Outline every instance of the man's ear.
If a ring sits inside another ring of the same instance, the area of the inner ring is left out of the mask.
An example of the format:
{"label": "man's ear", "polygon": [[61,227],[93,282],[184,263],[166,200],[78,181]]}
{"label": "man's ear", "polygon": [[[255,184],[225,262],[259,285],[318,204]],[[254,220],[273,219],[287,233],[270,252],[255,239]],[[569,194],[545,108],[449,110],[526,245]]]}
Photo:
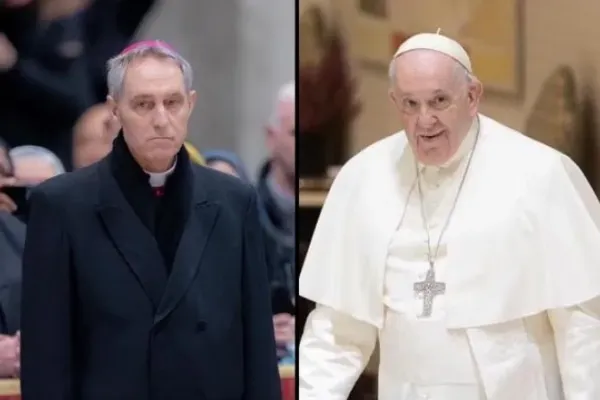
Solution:
{"label": "man's ear", "polygon": [[392,103],[393,105],[397,105],[397,102],[396,95],[393,89],[389,89],[388,91],[388,95],[389,99]]}
{"label": "man's ear", "polygon": [[473,102],[478,104],[480,102],[483,95],[483,86],[481,82],[476,78],[473,78],[473,79],[470,85],[469,95],[469,99],[473,104]]}
{"label": "man's ear", "polygon": [[468,97],[469,103],[470,113],[473,117],[477,114],[479,105],[483,95],[483,85],[478,79],[473,77],[472,81],[469,85]]}
{"label": "man's ear", "polygon": [[197,99],[197,93],[195,90],[191,90],[189,93],[189,98],[190,106],[189,113],[191,114],[195,106]]}

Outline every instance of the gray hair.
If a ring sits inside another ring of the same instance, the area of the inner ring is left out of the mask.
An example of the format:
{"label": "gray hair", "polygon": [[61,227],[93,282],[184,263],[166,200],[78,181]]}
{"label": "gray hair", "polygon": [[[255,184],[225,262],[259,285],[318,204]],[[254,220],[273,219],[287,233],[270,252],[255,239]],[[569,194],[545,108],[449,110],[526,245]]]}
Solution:
{"label": "gray hair", "polygon": [[65,173],[65,168],[63,164],[57,156],[51,151],[43,147],[31,145],[25,145],[12,148],[9,152],[9,157],[14,160],[20,158],[35,158],[43,160],[47,162],[52,166],[54,170],[56,175],[60,174]]}
{"label": "gray hair", "polygon": [[110,59],[107,63],[107,78],[108,94],[114,98],[118,97],[122,92],[125,75],[128,67],[133,60],[148,57],[153,57],[170,59],[177,63],[181,70],[183,75],[185,87],[187,91],[191,90],[193,82],[193,71],[189,62],[178,53],[166,45],[161,45],[159,41],[152,44],[143,44],[116,56]]}
{"label": "gray hair", "polygon": [[286,103],[295,103],[296,99],[296,88],[295,81],[290,81],[279,88],[275,103],[270,116],[268,122],[269,127],[279,127],[281,122],[281,116],[279,110],[281,104]]}

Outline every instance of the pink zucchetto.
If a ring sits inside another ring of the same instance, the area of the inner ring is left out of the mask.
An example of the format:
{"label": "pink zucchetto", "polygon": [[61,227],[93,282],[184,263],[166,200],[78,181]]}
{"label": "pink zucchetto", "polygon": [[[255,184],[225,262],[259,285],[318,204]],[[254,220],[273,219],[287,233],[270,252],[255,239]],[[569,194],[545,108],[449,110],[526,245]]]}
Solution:
{"label": "pink zucchetto", "polygon": [[172,46],[165,42],[160,40],[144,40],[133,43],[125,48],[120,54],[123,55],[140,48],[145,47],[157,47],[167,49],[175,52],[175,50]]}

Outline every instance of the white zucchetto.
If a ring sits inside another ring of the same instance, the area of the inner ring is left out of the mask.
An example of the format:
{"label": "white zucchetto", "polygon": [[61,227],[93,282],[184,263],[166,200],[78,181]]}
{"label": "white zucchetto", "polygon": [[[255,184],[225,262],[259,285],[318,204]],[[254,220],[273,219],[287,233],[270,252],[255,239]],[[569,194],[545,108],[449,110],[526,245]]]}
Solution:
{"label": "white zucchetto", "polygon": [[402,43],[394,54],[393,59],[394,59],[407,52],[420,49],[436,51],[446,55],[452,58],[458,62],[470,73],[472,73],[471,61],[465,49],[456,41],[438,33],[420,33],[411,37]]}

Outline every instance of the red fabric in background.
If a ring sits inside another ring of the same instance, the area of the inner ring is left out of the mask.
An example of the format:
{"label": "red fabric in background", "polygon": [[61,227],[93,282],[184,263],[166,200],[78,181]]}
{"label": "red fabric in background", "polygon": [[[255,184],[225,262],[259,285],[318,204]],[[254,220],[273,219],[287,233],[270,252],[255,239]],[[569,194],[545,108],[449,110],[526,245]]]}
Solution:
{"label": "red fabric in background", "polygon": [[295,400],[295,391],[296,393],[295,386],[295,379],[293,378],[283,378],[281,379],[282,387],[282,394],[283,400]]}

